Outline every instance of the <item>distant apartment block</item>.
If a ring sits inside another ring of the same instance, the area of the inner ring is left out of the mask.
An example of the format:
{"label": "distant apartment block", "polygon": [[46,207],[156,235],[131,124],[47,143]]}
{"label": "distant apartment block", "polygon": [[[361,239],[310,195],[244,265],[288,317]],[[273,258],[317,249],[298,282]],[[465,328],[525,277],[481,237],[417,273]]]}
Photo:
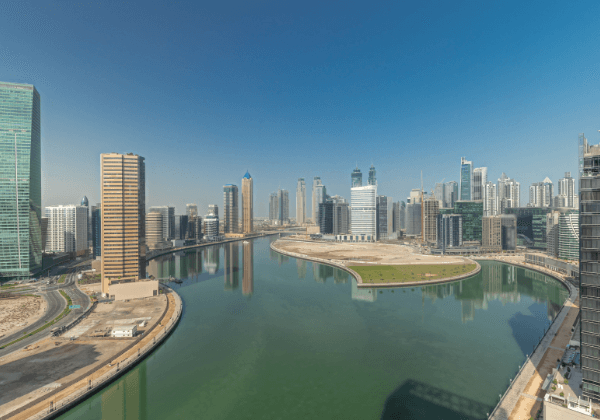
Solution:
{"label": "distant apartment block", "polygon": [[45,216],[48,220],[48,235],[46,243],[46,252],[53,252],[84,253],[88,248],[88,208],[83,206],[68,205],[66,206],[60,205],[58,206],[50,206],[45,208]]}

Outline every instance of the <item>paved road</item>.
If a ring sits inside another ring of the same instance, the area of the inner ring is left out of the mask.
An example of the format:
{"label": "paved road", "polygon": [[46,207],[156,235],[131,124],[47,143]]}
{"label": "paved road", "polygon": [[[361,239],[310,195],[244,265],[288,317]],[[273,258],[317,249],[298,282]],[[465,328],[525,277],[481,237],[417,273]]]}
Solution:
{"label": "paved road", "polygon": [[[80,316],[88,307],[91,303],[89,297],[78,288],[76,283],[77,279],[76,269],[71,269],[63,284],[53,284],[49,285],[41,284],[38,287],[40,294],[45,297],[48,302],[48,310],[42,319],[36,322],[30,326],[8,337],[4,338],[0,341],[0,346],[13,340],[23,335],[23,332],[29,332],[34,330],[59,315],[66,306],[66,301],[60,294],[58,290],[61,289],[72,299],[72,305],[80,305],[80,309],[72,309],[69,314],[51,327],[49,327],[38,333],[24,339],[4,349],[0,349],[0,357],[4,356],[14,351],[18,350],[39,340],[50,336],[50,330],[55,327],[60,327],[69,324]],[[68,335],[68,330],[64,335]]]}

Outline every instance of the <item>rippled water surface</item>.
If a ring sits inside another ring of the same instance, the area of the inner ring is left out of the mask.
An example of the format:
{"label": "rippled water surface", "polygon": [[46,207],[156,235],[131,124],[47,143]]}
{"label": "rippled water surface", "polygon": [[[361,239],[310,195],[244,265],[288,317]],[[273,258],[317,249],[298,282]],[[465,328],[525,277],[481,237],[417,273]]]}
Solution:
{"label": "rippled water surface", "polygon": [[357,288],[354,279],[339,269],[282,256],[270,250],[269,244],[274,238],[261,238],[245,244],[240,242],[174,253],[149,262],[148,272],[159,278],[172,276],[183,279],[182,285],[171,284],[185,301],[181,322],[170,338],[142,363],[118,380],[59,418],[68,419],[394,419],[483,419],[491,411],[524,360],[567,298],[567,292],[557,281],[536,272],[494,262],[482,262],[482,271],[471,278],[450,284],[419,288],[374,290]]}

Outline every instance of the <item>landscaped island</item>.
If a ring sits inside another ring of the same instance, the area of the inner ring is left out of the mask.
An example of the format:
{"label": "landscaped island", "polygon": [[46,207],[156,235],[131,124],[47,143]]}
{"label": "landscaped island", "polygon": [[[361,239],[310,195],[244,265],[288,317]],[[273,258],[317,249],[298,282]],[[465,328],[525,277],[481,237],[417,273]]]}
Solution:
{"label": "landscaped island", "polygon": [[437,255],[423,254],[411,246],[401,244],[379,243],[348,243],[317,241],[313,241],[300,238],[284,237],[271,244],[272,250],[294,257],[337,266],[350,272],[357,279],[357,287],[406,287],[459,280],[477,274],[481,268],[478,263],[468,258],[460,256]]}
{"label": "landscaped island", "polygon": [[414,264],[410,265],[401,265],[347,266],[360,275],[363,283],[376,284],[413,282],[426,281],[457,276],[469,273],[476,269],[476,264]]}

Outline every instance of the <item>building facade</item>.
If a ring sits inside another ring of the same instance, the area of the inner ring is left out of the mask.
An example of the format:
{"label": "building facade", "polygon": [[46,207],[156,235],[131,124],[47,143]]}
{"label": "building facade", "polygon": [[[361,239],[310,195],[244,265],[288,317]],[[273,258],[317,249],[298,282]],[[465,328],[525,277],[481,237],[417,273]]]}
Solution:
{"label": "building facade", "polygon": [[186,204],[186,215],[188,216],[188,220],[192,220],[197,217],[198,217],[198,206],[195,204]]}
{"label": "building facade", "polygon": [[149,208],[149,212],[160,212],[163,217],[163,237],[165,241],[174,239],[175,219],[175,208],[167,206],[153,206]]}
{"label": "building facade", "polygon": [[553,203],[553,185],[551,180],[547,176],[543,182],[535,183],[530,186],[529,202],[528,206],[533,207],[551,207]]}
{"label": "building facade", "polygon": [[575,191],[575,180],[571,176],[571,172],[565,172],[565,177],[559,180],[558,189],[558,195],[565,197],[564,207],[572,208],[576,208],[577,201]]}
{"label": "building facade", "polygon": [[411,235],[416,236],[421,235],[422,227],[421,219],[422,215],[421,210],[421,203],[417,202],[413,203],[411,198],[406,205],[405,218],[406,227],[405,229],[406,235]]}
{"label": "building facade", "polygon": [[71,205],[65,206],[60,205],[58,206],[50,206],[45,208],[45,216],[48,220],[48,226],[46,246],[46,252],[55,252],[84,253],[88,248],[88,207]]}
{"label": "building facade", "polygon": [[504,208],[504,214],[512,214],[516,216],[517,220],[517,243],[518,245],[536,249],[547,250],[547,244],[546,229],[548,208],[520,207],[522,208]]}
{"label": "building facade", "polygon": [[174,217],[175,223],[174,235],[173,240],[184,240],[188,238],[188,215],[177,215]]}
{"label": "building facade", "polygon": [[278,221],[279,213],[279,202],[278,198],[277,193],[274,192],[269,195],[269,221],[274,224]]}
{"label": "building facade", "polygon": [[434,197],[430,197],[425,199],[423,203],[423,229],[424,239],[426,243],[437,243],[437,229],[439,209],[439,201]]}
{"label": "building facade", "polygon": [[242,233],[253,233],[253,179],[247,171],[242,180]]}
{"label": "building facade", "polygon": [[437,247],[445,252],[446,248],[457,248],[463,246],[462,235],[462,216],[455,214],[438,214],[437,223]]}
{"label": "building facade", "polygon": [[484,216],[482,220],[482,250],[489,251],[516,250],[516,217],[513,215],[499,215],[497,216]]}
{"label": "building facade", "polygon": [[487,167],[482,167],[473,169],[473,193],[472,200],[480,201],[484,199],[484,187],[487,182]]}
{"label": "building facade", "polygon": [[289,224],[289,193],[287,190],[283,190],[279,189],[277,193],[278,207],[278,219],[280,225]]}
{"label": "building facade", "polygon": [[212,241],[218,239],[219,235],[220,227],[218,211],[218,205],[208,205],[208,213],[204,219],[204,235],[208,241]]}
{"label": "building facade", "polygon": [[395,238],[393,227],[394,222],[393,219],[393,203],[391,198],[386,196],[381,195],[376,198],[376,225],[377,227],[376,240],[386,240]]}
{"label": "building facade", "polygon": [[124,155],[116,153],[101,154],[101,215],[102,219],[101,250],[102,259],[101,264],[102,276],[101,293],[109,294],[110,284],[114,282],[137,281],[146,278],[145,243],[145,162],[143,157],[131,153]]}
{"label": "building facade", "polygon": [[508,178],[506,174],[502,173],[501,177],[498,179],[497,188],[497,214],[503,214],[506,208],[520,208],[520,183],[512,179]]}
{"label": "building facade", "polygon": [[374,237],[376,236],[376,207],[377,185],[369,185],[367,186],[351,188],[351,230],[353,235],[364,235]]}
{"label": "building facade", "polygon": [[333,234],[336,235],[348,234],[350,231],[350,209],[349,204],[345,201],[338,201],[333,201]]}
{"label": "building facade", "polygon": [[472,200],[473,194],[473,165],[471,161],[467,161],[466,158],[462,157],[461,160],[460,186],[460,195],[459,200],[468,201]]}
{"label": "building facade", "polygon": [[376,171],[374,166],[372,164],[369,171],[368,184],[368,185],[373,186],[377,185],[376,176]]}
{"label": "building facade", "polygon": [[42,249],[41,226],[42,213],[41,202],[41,132],[40,95],[33,85],[0,82],[0,246],[0,278],[26,278],[39,272],[42,267]]}
{"label": "building facade", "polygon": [[352,180],[351,185],[352,189],[354,187],[361,187],[362,185],[362,174],[359,168],[357,166],[353,171],[351,175],[351,180]]}
{"label": "building facade", "polygon": [[600,251],[600,145],[589,146],[583,134],[579,136],[580,148],[580,211],[580,258],[579,262],[580,280],[580,304],[581,320],[580,324],[581,340],[581,366],[583,377],[583,395],[597,401],[600,400],[600,270],[598,258]]}
{"label": "building facade", "polygon": [[228,184],[223,187],[224,208],[223,206],[223,229],[224,233],[238,233],[239,220],[238,187],[232,184]]}
{"label": "building facade", "polygon": [[297,183],[296,200],[296,223],[299,225],[304,225],[306,222],[306,184],[304,178],[299,178]]}
{"label": "building facade", "polygon": [[496,185],[491,182],[486,182],[483,188],[484,217],[487,216],[494,216],[498,214],[497,203],[497,189]]}
{"label": "building facade", "polygon": [[458,214],[462,216],[462,238],[463,242],[477,242],[481,243],[482,237],[483,201],[457,201],[455,204],[454,209],[441,209],[439,213],[446,214]]}
{"label": "building facade", "polygon": [[334,232],[333,224],[334,214],[334,204],[332,200],[326,199],[325,201],[319,204],[319,226],[321,234],[333,234]]}
{"label": "building facade", "polygon": [[101,205],[99,202],[96,206],[92,206],[91,211],[92,224],[91,222],[92,229],[92,253],[94,258],[101,256]]}
{"label": "building facade", "polygon": [[313,179],[312,192],[312,203],[311,201],[312,212],[311,217],[314,224],[318,225],[318,206],[319,202],[317,200],[317,188],[321,186],[322,186],[321,178],[317,176],[316,175]]}
{"label": "building facade", "polygon": [[567,260],[579,261],[579,212],[574,210],[560,214],[559,219],[559,244],[558,257]]}
{"label": "building facade", "polygon": [[150,211],[146,216],[146,243],[149,250],[166,249],[168,246],[163,236],[163,216],[161,212],[157,211]]}

